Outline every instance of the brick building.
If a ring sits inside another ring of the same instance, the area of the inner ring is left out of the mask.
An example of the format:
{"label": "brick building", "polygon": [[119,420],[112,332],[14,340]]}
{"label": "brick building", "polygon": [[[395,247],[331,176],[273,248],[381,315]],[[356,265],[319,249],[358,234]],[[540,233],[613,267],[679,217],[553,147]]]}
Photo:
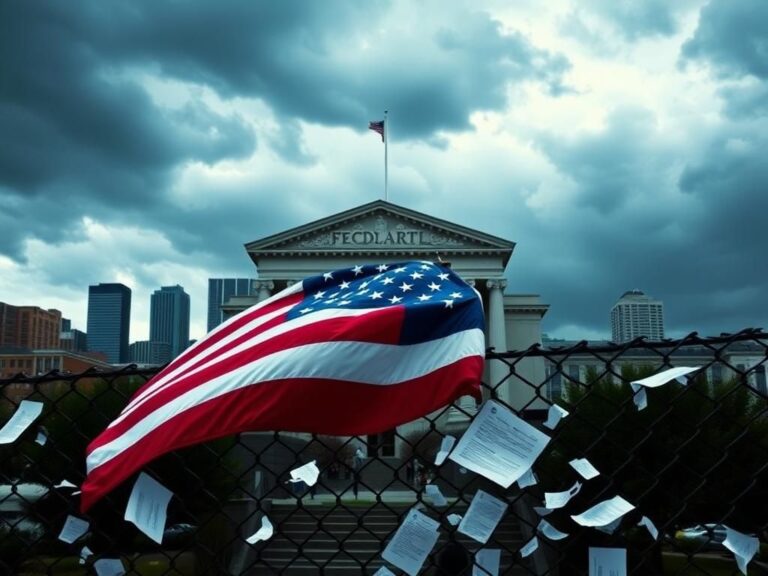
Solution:
{"label": "brick building", "polygon": [[60,340],[61,312],[55,309],[45,310],[35,306],[17,306],[0,302],[0,347],[6,346],[35,349],[52,349],[60,347]]}

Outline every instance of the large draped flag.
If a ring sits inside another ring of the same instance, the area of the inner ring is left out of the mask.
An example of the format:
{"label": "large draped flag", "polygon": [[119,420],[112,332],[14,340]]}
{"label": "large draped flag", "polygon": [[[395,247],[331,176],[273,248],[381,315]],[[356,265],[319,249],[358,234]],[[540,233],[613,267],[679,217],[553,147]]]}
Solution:
{"label": "large draped flag", "polygon": [[172,450],[243,431],[288,431],[338,435],[376,434],[422,417],[464,395],[479,396],[485,349],[482,305],[478,293],[450,269],[430,261],[358,266],[304,279],[225,322],[175,359],[136,393],[122,412],[87,448],[87,477],[82,486],[81,507],[83,511],[152,460]]}

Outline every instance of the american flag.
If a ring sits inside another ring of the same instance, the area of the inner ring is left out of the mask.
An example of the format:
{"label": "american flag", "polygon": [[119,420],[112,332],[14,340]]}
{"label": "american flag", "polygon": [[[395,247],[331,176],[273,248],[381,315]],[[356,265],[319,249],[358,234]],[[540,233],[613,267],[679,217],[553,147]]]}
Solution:
{"label": "american flag", "polygon": [[383,143],[385,139],[385,121],[369,121],[369,129],[374,131],[380,134]]}
{"label": "american flag", "polygon": [[414,420],[469,394],[479,397],[485,345],[482,305],[478,293],[449,268],[430,262],[405,262],[393,264],[361,265],[307,278],[228,320],[184,352],[138,391],[119,416],[87,447],[87,477],[82,487],[81,507],[83,511],[153,459],[172,450],[243,431],[274,430],[339,435],[375,434]]}

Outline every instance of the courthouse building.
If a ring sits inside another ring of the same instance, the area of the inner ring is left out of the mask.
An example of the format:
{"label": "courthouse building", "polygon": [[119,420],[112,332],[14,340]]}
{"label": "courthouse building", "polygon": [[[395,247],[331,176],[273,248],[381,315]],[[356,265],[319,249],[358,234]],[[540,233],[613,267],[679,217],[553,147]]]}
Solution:
{"label": "courthouse building", "polygon": [[[232,315],[308,276],[367,263],[373,264],[412,260],[448,261],[456,272],[478,290],[482,297],[485,311],[487,344],[499,351],[520,350],[541,342],[541,321],[548,308],[536,294],[505,294],[505,274],[515,246],[513,242],[383,201],[379,200],[246,244],[245,248],[259,272],[253,295],[233,297],[221,307],[226,315]],[[492,362],[486,369],[484,382],[494,385],[503,381],[497,389],[499,397],[517,408],[539,407],[532,388],[509,374],[509,370],[502,362]],[[516,373],[532,382],[542,382],[544,378],[543,360],[530,358],[515,366]],[[451,410],[439,418],[438,425],[447,430],[463,428],[469,417],[459,410]],[[474,400],[466,396],[459,402],[464,411],[471,414],[476,410]],[[401,434],[427,426],[425,422],[403,426]],[[390,449],[399,454],[399,445]],[[385,447],[393,444],[384,440]]]}

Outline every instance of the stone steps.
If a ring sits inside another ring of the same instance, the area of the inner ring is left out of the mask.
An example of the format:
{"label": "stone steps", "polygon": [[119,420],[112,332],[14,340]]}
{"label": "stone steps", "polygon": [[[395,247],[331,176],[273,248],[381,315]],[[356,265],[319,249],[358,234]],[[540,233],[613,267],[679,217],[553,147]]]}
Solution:
{"label": "stone steps", "polygon": [[[245,573],[249,576],[288,575],[307,575],[312,574],[331,576],[372,575],[384,564],[381,554],[400,524],[400,520],[413,505],[388,505],[376,504],[369,507],[313,507],[299,508],[288,505],[275,505],[269,515],[276,533],[269,541],[258,547],[252,562]],[[502,548],[502,574],[517,576],[531,573],[522,566],[516,552],[524,543],[515,516],[508,513],[496,529],[492,541],[486,546]],[[483,545],[457,532],[455,528],[443,520],[440,537],[433,552],[439,551],[449,540],[459,542],[472,554]],[[437,573],[429,556],[420,574],[432,575]],[[466,507],[451,506],[451,513],[464,514]],[[426,511],[434,517],[445,516]]]}

